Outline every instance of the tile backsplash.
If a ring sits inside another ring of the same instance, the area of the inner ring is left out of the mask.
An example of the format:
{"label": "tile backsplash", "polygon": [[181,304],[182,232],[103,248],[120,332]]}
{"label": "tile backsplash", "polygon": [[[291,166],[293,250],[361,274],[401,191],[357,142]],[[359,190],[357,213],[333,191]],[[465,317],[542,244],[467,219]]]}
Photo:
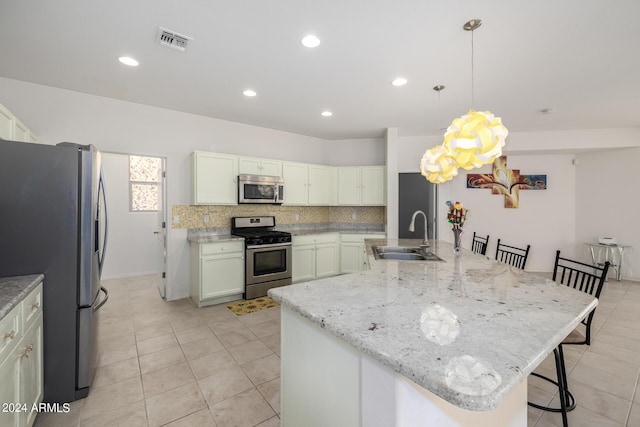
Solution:
{"label": "tile backsplash", "polygon": [[[370,207],[320,206],[288,206],[266,205],[231,205],[227,206],[217,205],[212,206],[190,205],[173,205],[171,219],[172,228],[179,229],[230,227],[231,217],[242,216],[276,216],[276,224],[282,225],[311,224],[377,224],[382,225],[386,223],[385,212],[385,207],[381,206]],[[208,218],[208,223],[204,220]]]}

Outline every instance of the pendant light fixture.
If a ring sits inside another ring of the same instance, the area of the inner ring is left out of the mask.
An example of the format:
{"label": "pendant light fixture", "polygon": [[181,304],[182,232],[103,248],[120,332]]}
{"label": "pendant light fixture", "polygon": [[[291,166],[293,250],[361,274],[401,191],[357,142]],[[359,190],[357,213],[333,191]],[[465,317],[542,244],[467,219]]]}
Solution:
{"label": "pendant light fixture", "polygon": [[473,33],[481,24],[481,20],[473,19],[464,24],[463,29],[471,32],[471,77],[472,107],[467,114],[453,120],[445,133],[443,145],[432,148],[426,151],[421,161],[421,173],[432,183],[442,183],[456,176],[458,167],[468,170],[489,164],[502,155],[502,151],[508,131],[502,124],[501,119],[488,111],[478,112],[473,109],[474,99],[474,62]]}

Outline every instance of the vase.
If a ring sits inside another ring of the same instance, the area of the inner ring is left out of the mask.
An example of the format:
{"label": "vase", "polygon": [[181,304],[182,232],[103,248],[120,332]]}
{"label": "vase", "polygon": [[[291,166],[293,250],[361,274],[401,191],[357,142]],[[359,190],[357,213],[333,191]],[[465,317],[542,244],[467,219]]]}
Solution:
{"label": "vase", "polygon": [[452,229],[454,236],[454,246],[453,250],[454,254],[460,254],[461,250],[461,240],[462,228],[458,227],[457,227],[452,228]]}

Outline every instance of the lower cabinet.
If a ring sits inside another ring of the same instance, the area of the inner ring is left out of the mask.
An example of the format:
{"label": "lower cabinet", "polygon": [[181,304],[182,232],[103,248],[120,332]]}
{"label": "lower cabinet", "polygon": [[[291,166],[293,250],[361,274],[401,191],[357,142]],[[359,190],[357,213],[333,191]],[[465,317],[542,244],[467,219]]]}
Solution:
{"label": "lower cabinet", "polygon": [[212,243],[191,243],[191,298],[201,307],[207,305],[217,304],[234,300],[242,299],[245,288],[244,271],[245,273],[244,244],[243,240],[235,240]]}
{"label": "lower cabinet", "polygon": [[[0,402],[3,406],[0,410],[0,425],[9,427],[28,426],[33,425],[37,413],[37,405],[42,401],[43,393],[43,354],[42,333],[43,329],[42,310],[42,284],[40,284],[17,306],[2,320],[0,328],[0,338],[4,345],[0,354]],[[6,319],[13,319],[18,321],[5,322]],[[30,303],[38,300],[38,305]]]}
{"label": "lower cabinet", "polygon": [[340,253],[340,273],[350,273],[357,272],[369,269],[368,258],[364,241],[366,239],[384,239],[386,234],[341,234]]}
{"label": "lower cabinet", "polygon": [[297,282],[332,276],[339,273],[339,248],[338,243],[339,237],[339,233],[326,233],[324,234],[297,236],[293,236],[292,241],[292,256],[293,260],[292,271],[292,282]]}

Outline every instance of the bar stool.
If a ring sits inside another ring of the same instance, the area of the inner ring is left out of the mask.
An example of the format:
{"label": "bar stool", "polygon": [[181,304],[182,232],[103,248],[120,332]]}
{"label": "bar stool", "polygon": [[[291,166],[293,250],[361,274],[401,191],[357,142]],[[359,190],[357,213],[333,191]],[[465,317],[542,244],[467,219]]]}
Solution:
{"label": "bar stool", "polygon": [[476,235],[476,232],[473,233],[472,246],[472,251],[477,254],[486,255],[487,245],[488,247],[489,235],[483,237]]}
{"label": "bar stool", "polygon": [[[585,330],[584,334],[577,328],[572,331],[554,351],[557,379],[556,381],[533,371],[532,375],[554,384],[558,387],[559,392],[560,408],[555,408],[528,402],[529,406],[546,411],[562,413],[563,427],[568,427],[567,413],[575,408],[575,399],[568,389],[566,370],[562,345],[590,345],[591,335],[591,325],[595,312],[595,307],[581,322]],[[606,262],[602,267],[560,257],[559,249],[556,254],[552,279],[559,284],[565,285],[599,298],[606,279],[610,263]]]}
{"label": "bar stool", "polygon": [[495,259],[500,262],[508,264],[520,269],[524,270],[530,248],[530,245],[527,245],[526,249],[522,249],[514,246],[506,245],[501,243],[501,239],[498,239],[497,244]]}

